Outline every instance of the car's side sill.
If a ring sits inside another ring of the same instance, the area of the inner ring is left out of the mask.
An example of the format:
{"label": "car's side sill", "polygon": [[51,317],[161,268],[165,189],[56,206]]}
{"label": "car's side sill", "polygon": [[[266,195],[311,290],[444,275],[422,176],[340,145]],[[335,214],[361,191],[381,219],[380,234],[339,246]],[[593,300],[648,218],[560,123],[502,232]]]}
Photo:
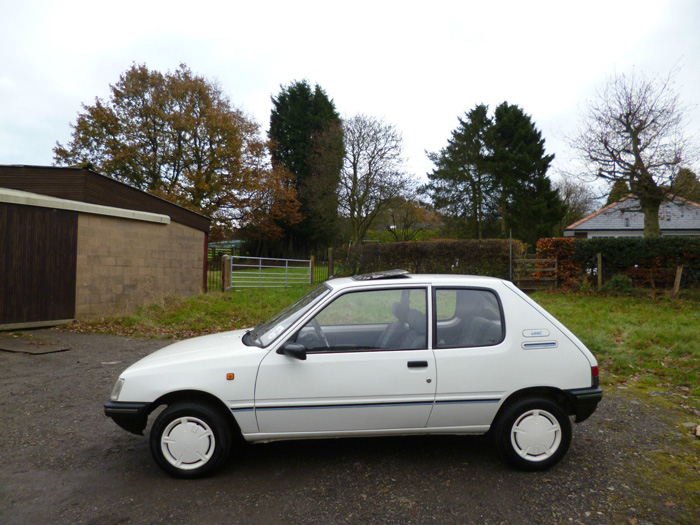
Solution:
{"label": "car's side sill", "polygon": [[477,434],[483,434],[489,431],[490,425],[479,425],[477,426],[461,427],[419,428],[397,429],[385,429],[352,431],[304,432],[282,433],[244,433],[243,436],[246,441],[253,442],[266,442],[282,440],[309,439],[340,438],[367,437],[414,435],[441,434],[462,434],[466,435]]}

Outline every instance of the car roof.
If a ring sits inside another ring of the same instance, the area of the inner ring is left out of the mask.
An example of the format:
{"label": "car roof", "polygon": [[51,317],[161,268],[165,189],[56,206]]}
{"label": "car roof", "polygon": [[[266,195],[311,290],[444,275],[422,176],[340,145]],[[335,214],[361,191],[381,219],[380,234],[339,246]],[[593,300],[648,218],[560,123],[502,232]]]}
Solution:
{"label": "car roof", "polygon": [[429,284],[441,286],[447,285],[454,286],[492,286],[498,283],[502,283],[501,279],[491,277],[455,274],[412,274],[399,270],[393,270],[386,272],[379,272],[371,274],[364,274],[357,276],[337,278],[326,281],[327,285],[334,289],[339,289],[357,287],[385,287],[389,285],[406,285]]}

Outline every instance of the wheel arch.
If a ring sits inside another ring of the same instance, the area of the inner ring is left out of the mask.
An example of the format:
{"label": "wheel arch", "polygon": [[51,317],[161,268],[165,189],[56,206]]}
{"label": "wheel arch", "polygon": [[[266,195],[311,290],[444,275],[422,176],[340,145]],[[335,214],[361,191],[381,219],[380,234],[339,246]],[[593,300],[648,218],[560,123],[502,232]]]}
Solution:
{"label": "wheel arch", "polygon": [[575,411],[569,395],[565,392],[555,387],[529,387],[511,393],[501,405],[492,423],[492,427],[497,423],[504,412],[515,403],[523,399],[536,397],[548,399],[558,404],[564,410],[567,415],[574,415]]}
{"label": "wheel arch", "polygon": [[229,424],[234,436],[240,436],[241,432],[240,428],[232,412],[220,398],[210,393],[198,390],[182,390],[167,393],[155,400],[149,407],[148,414],[150,415],[154,411],[161,406],[168,406],[180,402],[190,402],[201,403],[210,406],[220,413]]}

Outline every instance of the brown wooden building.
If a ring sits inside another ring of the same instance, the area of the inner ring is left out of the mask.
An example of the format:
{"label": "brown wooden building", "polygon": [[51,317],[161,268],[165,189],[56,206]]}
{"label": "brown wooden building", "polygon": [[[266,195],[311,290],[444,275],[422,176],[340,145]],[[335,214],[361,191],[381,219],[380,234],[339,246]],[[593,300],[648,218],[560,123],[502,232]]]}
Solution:
{"label": "brown wooden building", "polygon": [[211,219],[87,169],[50,167],[0,165],[0,329],[51,325],[74,319],[84,319],[131,311],[145,303],[171,295],[190,296],[204,291],[206,272],[206,252]]}

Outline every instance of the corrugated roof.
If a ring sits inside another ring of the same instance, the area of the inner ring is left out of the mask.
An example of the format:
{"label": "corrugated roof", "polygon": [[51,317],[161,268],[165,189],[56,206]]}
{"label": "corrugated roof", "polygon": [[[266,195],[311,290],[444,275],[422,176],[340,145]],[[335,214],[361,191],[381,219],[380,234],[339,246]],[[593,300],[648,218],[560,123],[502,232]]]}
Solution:
{"label": "corrugated roof", "polygon": [[59,209],[84,213],[129,219],[134,220],[164,224],[170,224],[170,217],[164,215],[113,207],[92,204],[83,202],[57,198],[23,191],[4,188],[0,188],[0,201],[5,203],[47,208]]}
{"label": "corrugated roof", "polygon": [[62,199],[143,212],[167,215],[173,221],[206,232],[210,231],[211,219],[181,206],[86,168],[74,167],[9,165],[0,165],[0,187],[29,192]]}

